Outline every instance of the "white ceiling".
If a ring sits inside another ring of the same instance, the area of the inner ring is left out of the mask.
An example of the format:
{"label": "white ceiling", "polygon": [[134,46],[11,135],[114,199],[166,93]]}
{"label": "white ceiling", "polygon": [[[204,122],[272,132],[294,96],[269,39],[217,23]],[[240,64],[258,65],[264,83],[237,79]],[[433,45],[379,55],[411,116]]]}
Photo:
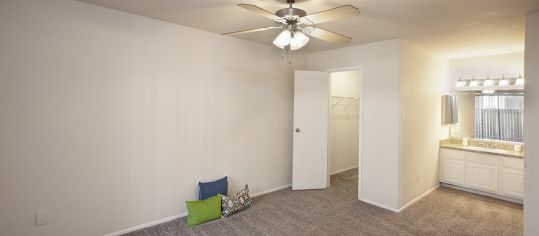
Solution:
{"label": "white ceiling", "polygon": [[[539,0],[297,0],[295,7],[305,9],[309,14],[338,6],[348,4],[358,7],[362,13],[358,16],[322,24],[319,27],[352,37],[352,42],[347,46],[398,38],[410,40],[421,46],[452,58],[457,58],[523,51],[524,45],[524,17],[527,13],[539,11]],[[234,31],[273,25],[272,21],[235,6],[239,3],[250,3],[274,12],[287,6],[284,0],[120,0],[79,0],[81,1],[204,30],[219,33]],[[238,37],[250,40],[270,44],[277,32],[260,32]],[[311,52],[343,47],[314,39],[302,50]]]}

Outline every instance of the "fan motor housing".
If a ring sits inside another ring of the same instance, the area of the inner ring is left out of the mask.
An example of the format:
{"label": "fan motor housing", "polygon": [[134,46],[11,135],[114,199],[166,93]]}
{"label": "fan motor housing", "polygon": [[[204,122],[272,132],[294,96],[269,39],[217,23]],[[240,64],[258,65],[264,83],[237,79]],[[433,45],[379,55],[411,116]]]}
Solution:
{"label": "fan motor housing", "polygon": [[302,17],[307,15],[306,11],[296,8],[286,8],[279,10],[274,14],[282,18],[286,18],[284,19],[291,18],[297,18]]}

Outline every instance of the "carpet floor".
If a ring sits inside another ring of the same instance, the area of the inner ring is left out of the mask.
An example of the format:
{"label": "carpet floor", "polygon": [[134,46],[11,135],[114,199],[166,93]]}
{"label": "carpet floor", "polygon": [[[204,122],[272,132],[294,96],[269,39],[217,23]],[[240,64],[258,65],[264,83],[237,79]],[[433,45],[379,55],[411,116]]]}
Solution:
{"label": "carpet floor", "polygon": [[462,235],[486,235],[490,236],[499,235],[523,235],[523,214],[522,205],[464,192],[444,187],[440,187],[399,214],[362,202],[357,200],[357,169],[345,172],[332,176],[330,189],[323,190],[316,190],[294,191],[287,189],[261,196],[253,199],[254,205],[250,208],[225,219],[221,219],[193,227],[186,227],[186,218],[183,218],[133,232],[127,234],[127,236],[167,236],[190,235],[378,235],[382,236],[395,235],[441,235],[445,236]]}

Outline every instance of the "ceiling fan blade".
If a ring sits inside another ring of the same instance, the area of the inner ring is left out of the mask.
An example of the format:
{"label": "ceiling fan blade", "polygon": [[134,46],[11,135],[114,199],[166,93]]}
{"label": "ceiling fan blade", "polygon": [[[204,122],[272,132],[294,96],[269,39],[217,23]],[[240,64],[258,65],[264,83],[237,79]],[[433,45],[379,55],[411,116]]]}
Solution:
{"label": "ceiling fan blade", "polygon": [[255,5],[249,4],[238,4],[238,6],[250,11],[259,15],[275,21],[282,22],[284,22],[284,20],[278,16],[266,10]]}
{"label": "ceiling fan blade", "polygon": [[325,22],[333,21],[339,19],[358,15],[360,14],[359,9],[351,5],[345,5],[338,7],[334,8],[320,12],[305,16],[301,18],[303,23],[312,24],[317,24]]}
{"label": "ceiling fan blade", "polygon": [[309,27],[309,29],[305,29],[304,32],[309,35],[316,38],[329,42],[339,44],[344,44],[349,43],[352,39],[352,38],[339,34],[333,32],[318,28],[313,27]]}
{"label": "ceiling fan blade", "polygon": [[237,35],[242,34],[251,33],[268,30],[273,29],[283,28],[282,27],[282,26],[267,26],[269,27],[265,27],[253,29],[239,31],[224,33],[221,34],[224,35],[229,35],[227,36],[233,35]]}

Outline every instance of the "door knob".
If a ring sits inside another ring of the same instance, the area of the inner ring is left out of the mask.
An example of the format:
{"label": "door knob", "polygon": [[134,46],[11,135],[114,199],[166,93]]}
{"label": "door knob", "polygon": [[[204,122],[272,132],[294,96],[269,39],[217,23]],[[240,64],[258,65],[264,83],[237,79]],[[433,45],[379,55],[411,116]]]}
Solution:
{"label": "door knob", "polygon": [[298,128],[296,128],[295,131],[297,133],[299,133],[301,130]]}

